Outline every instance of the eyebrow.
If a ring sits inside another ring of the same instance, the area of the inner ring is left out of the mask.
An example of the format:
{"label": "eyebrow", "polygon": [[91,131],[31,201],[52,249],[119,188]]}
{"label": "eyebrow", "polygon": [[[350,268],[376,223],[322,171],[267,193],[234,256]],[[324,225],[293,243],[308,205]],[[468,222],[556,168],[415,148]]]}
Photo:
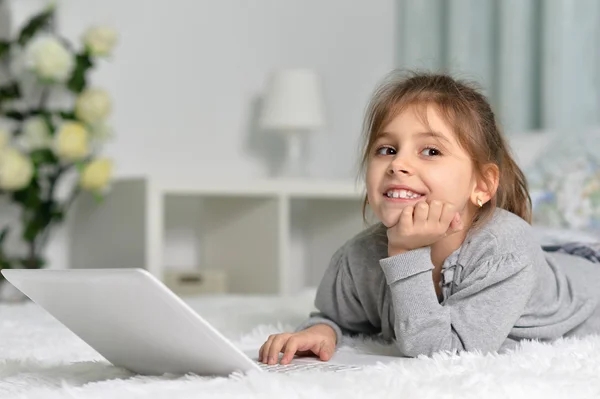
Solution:
{"label": "eyebrow", "polygon": [[[425,131],[421,132],[415,133],[415,136],[424,137],[429,137],[437,139],[446,143],[450,146],[451,142],[446,136],[439,132],[433,131]],[[379,137],[380,138],[386,138],[392,136],[393,136],[393,134],[389,132],[382,132]]]}
{"label": "eyebrow", "polygon": [[447,143],[447,144],[451,144],[451,142],[446,136],[439,132],[433,131],[427,131],[423,132],[420,132],[416,134],[417,136],[434,138]]}

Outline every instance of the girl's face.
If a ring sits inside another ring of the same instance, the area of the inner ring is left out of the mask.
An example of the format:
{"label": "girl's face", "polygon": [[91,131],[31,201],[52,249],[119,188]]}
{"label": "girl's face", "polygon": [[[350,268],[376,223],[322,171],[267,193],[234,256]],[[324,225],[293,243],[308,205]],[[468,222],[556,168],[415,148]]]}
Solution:
{"label": "girl's face", "polygon": [[474,211],[476,179],[470,158],[466,151],[461,148],[449,126],[441,119],[435,107],[427,106],[427,119],[430,124],[429,128],[420,121],[414,107],[409,107],[387,125],[373,147],[367,167],[366,185],[369,204],[378,219],[388,228],[396,224],[403,208],[421,201],[437,200],[455,205],[460,211],[462,217],[470,217]]}

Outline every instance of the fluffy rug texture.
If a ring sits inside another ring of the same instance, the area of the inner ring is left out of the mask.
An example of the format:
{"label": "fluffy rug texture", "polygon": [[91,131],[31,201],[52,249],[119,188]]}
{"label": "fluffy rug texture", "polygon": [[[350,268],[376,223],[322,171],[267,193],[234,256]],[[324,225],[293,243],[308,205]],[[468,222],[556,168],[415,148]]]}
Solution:
{"label": "fluffy rug texture", "polygon": [[[477,352],[459,355],[442,354],[408,363],[400,361],[389,364],[371,366],[360,372],[284,374],[253,372],[240,377],[210,378],[191,375],[151,377],[136,375],[112,365],[38,306],[29,302],[18,305],[0,305],[0,398],[169,398],[368,398],[600,398],[600,337],[575,340],[562,340],[549,344],[526,342],[509,354],[483,356]],[[311,311],[312,291],[298,297],[286,299],[262,297],[210,297],[189,299],[189,304],[244,350],[260,347],[269,334],[289,329],[298,324]],[[338,350],[366,352],[393,353],[393,348],[369,339],[347,339]]]}

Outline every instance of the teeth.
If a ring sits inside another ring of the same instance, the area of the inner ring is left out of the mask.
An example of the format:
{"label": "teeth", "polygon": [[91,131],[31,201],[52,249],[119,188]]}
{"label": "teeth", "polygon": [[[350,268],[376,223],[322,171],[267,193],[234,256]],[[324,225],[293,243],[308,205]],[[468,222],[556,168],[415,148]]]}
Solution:
{"label": "teeth", "polygon": [[421,197],[421,195],[408,190],[400,189],[402,190],[391,190],[386,193],[387,197],[392,198],[412,199]]}

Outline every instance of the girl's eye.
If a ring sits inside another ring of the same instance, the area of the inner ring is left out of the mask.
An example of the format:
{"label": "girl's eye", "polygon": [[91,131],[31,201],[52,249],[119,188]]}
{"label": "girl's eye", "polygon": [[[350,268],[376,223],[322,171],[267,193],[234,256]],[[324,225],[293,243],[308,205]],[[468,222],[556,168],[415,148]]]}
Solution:
{"label": "girl's eye", "polygon": [[386,146],[382,146],[377,149],[376,152],[377,155],[392,155],[396,154],[396,150],[394,148]]}
{"label": "girl's eye", "polygon": [[437,149],[433,147],[426,147],[421,153],[421,154],[429,157],[432,156],[438,156],[442,155],[440,151]]}

